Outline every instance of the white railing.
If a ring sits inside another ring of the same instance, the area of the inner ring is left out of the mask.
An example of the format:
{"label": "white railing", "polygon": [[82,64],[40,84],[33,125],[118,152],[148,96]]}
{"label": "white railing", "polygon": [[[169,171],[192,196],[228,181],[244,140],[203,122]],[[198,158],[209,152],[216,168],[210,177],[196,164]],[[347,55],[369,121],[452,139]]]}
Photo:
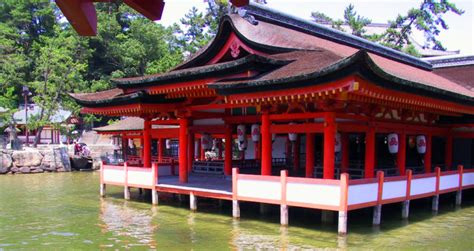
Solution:
{"label": "white railing", "polygon": [[458,170],[441,172],[439,168],[433,173],[413,175],[409,169],[406,176],[384,177],[383,172],[379,171],[376,178],[366,179],[348,180],[348,174],[342,174],[340,180],[329,180],[309,178],[301,178],[287,177],[287,171],[282,171],[280,176],[267,176],[239,174],[237,168],[233,168],[233,200],[256,202],[338,211],[344,211],[422,198],[469,188],[474,188],[474,169],[465,170],[459,165]]}
{"label": "white railing", "polygon": [[[344,200],[347,186],[340,186],[345,182],[342,180],[330,180],[302,178],[288,177],[286,170],[281,171],[281,176],[268,176],[239,174],[237,168],[233,168],[233,200],[257,202],[311,208],[315,208],[338,211],[340,210]],[[347,175],[343,175],[344,176],[347,182]]]}

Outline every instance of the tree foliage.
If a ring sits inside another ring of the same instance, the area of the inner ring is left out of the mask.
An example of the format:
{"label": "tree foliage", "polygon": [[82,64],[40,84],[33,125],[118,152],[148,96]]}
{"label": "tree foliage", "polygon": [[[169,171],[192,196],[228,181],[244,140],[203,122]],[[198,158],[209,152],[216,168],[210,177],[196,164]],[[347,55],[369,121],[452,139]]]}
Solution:
{"label": "tree foliage", "polygon": [[350,32],[354,35],[368,39],[415,56],[420,55],[412,44],[411,37],[414,29],[422,31],[425,35],[424,47],[439,50],[445,50],[444,46],[437,38],[442,29],[448,29],[448,26],[443,18],[443,15],[450,12],[460,15],[465,12],[457,8],[455,4],[447,0],[423,0],[419,7],[410,9],[406,15],[399,14],[395,20],[389,22],[389,28],[381,34],[375,34],[367,35],[364,27],[371,23],[370,19],[361,16],[356,13],[353,4],[348,5],[344,12],[344,20],[335,20],[321,12],[312,12],[311,17],[315,22],[326,24],[330,24],[333,28],[344,31],[341,25],[347,25],[351,30]]}

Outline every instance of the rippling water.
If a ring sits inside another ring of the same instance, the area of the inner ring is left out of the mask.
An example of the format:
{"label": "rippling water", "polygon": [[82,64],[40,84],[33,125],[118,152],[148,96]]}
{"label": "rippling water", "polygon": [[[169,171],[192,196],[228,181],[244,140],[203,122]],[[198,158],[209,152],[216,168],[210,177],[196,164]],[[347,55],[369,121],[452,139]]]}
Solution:
{"label": "rippling water", "polygon": [[199,200],[197,213],[189,212],[186,201],[180,202],[171,196],[160,196],[160,206],[153,208],[148,197],[139,195],[136,190],[132,190],[132,201],[123,201],[120,187],[108,187],[107,198],[101,199],[98,195],[98,173],[65,173],[61,174],[48,174],[0,176],[0,249],[57,249],[61,248],[88,249],[124,249],[128,248],[172,250],[285,249],[346,249],[377,250],[381,249],[474,250],[474,240],[472,227],[474,223],[474,204],[472,191],[464,194],[463,208],[454,208],[454,197],[450,195],[442,196],[440,212],[435,216],[430,212],[430,200],[419,200],[412,204],[410,221],[402,221],[400,207],[396,205],[384,207],[381,228],[371,227],[371,210],[359,210],[349,214],[349,237],[338,237],[336,224],[321,224],[319,213],[315,210],[290,209],[290,228],[280,227],[278,223],[279,217],[277,207],[265,216],[258,215],[258,206],[251,204],[242,205],[242,220],[233,220],[231,216],[231,207],[227,201],[222,206],[212,200]]}

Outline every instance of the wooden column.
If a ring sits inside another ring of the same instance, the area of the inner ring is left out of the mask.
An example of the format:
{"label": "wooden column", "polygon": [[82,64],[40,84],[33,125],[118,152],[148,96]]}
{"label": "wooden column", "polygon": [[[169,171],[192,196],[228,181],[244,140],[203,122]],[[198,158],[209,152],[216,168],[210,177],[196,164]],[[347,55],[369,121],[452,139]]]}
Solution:
{"label": "wooden column", "polygon": [[187,157],[188,131],[188,120],[185,118],[180,118],[179,121],[179,181],[182,183],[187,183],[188,181],[188,173],[187,166],[188,162]]}
{"label": "wooden column", "polygon": [[369,125],[369,129],[366,133],[366,137],[365,139],[366,143],[365,152],[365,178],[373,178],[374,176],[375,162],[375,129],[374,127]]}
{"label": "wooden column", "polygon": [[230,125],[226,125],[225,135],[225,139],[224,166],[224,171],[225,175],[232,175],[232,144],[232,126]]}
{"label": "wooden column", "polygon": [[261,175],[271,175],[272,163],[272,142],[270,128],[270,124],[271,124],[268,112],[264,112],[262,115],[262,129],[261,127],[262,149],[261,171]]}
{"label": "wooden column", "polygon": [[349,133],[341,133],[342,149],[341,169],[342,173],[347,172],[349,167]]}
{"label": "wooden column", "polygon": [[188,161],[187,166],[188,172],[191,172],[193,167],[194,158],[195,148],[195,138],[193,133],[188,133]]}
{"label": "wooden column", "polygon": [[397,154],[397,165],[400,175],[405,175],[406,165],[406,133],[404,132],[402,132],[398,134],[399,138],[399,150]]}
{"label": "wooden column", "polygon": [[297,174],[298,170],[300,167],[300,141],[300,135],[298,134],[295,142],[293,142],[293,163],[294,161],[293,171],[295,172],[295,176]]}
{"label": "wooden column", "polygon": [[201,135],[200,150],[200,158],[198,158],[202,161],[205,160],[205,150],[202,146],[202,139],[203,139]]}
{"label": "wooden column", "polygon": [[429,173],[432,172],[432,165],[431,161],[432,157],[432,136],[431,134],[427,134],[426,137],[426,151],[424,157],[424,161],[425,173]]}
{"label": "wooden column", "polygon": [[445,150],[445,165],[447,170],[449,170],[452,168],[452,164],[453,146],[453,137],[452,135],[448,135],[446,139]]}
{"label": "wooden column", "polygon": [[163,160],[163,154],[166,147],[166,140],[165,138],[161,138],[159,139],[158,148],[158,162],[160,162],[160,164]]}
{"label": "wooden column", "polygon": [[329,113],[325,115],[324,139],[324,150],[323,169],[324,167],[323,174],[323,179],[334,179],[334,175],[335,153],[335,138],[336,132],[335,113]]}
{"label": "wooden column", "polygon": [[152,141],[151,136],[151,121],[149,118],[145,118],[144,124],[143,137],[143,166],[146,167],[151,167],[151,145]]}
{"label": "wooden column", "polygon": [[314,154],[314,139],[315,135],[312,133],[307,133],[306,136],[306,162],[305,173],[305,177],[310,178],[312,178],[314,175],[314,165],[315,161]]}
{"label": "wooden column", "polygon": [[254,144],[254,159],[256,160],[260,159],[259,156],[259,142],[261,141],[255,141]]}

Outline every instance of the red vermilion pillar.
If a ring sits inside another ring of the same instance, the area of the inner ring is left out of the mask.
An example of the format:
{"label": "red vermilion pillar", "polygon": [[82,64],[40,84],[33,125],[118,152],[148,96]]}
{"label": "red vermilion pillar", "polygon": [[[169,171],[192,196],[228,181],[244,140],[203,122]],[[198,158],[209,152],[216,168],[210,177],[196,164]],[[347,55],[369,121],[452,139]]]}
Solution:
{"label": "red vermilion pillar", "polygon": [[342,153],[341,166],[342,172],[347,172],[347,171],[349,167],[349,133],[341,133],[341,137],[342,149],[341,148]]}
{"label": "red vermilion pillar", "polygon": [[369,125],[369,129],[366,133],[366,137],[365,139],[366,143],[365,152],[365,178],[373,178],[374,176],[375,160],[375,129],[373,126]]}
{"label": "red vermilion pillar", "polygon": [[271,122],[270,121],[269,114],[266,112],[262,114],[262,124],[261,133],[262,143],[261,164],[261,175],[271,175],[272,161],[272,142],[270,130],[270,126]]}
{"label": "red vermilion pillar", "polygon": [[202,160],[201,157],[201,150],[202,148],[201,143],[201,139],[200,137],[197,141],[198,145],[197,143],[197,159]]}
{"label": "red vermilion pillar", "polygon": [[225,132],[225,141],[224,160],[224,171],[225,175],[232,175],[232,126],[230,125],[226,125]]}
{"label": "red vermilion pillar", "polygon": [[426,153],[425,151],[424,159],[425,173],[429,173],[432,172],[431,166],[432,166],[431,160],[432,158],[432,136],[431,134],[427,134],[426,137]]}
{"label": "red vermilion pillar", "polygon": [[146,118],[144,122],[143,139],[143,166],[151,168],[151,145],[152,141],[151,136],[151,120],[147,118]]}
{"label": "red vermilion pillar", "polygon": [[122,156],[124,161],[128,160],[127,159],[128,142],[128,139],[122,136]]}
{"label": "red vermilion pillar", "polygon": [[453,146],[453,138],[450,134],[446,139],[445,152],[445,161],[446,169],[449,170],[451,169],[452,165]]}
{"label": "red vermilion pillar", "polygon": [[306,162],[305,173],[305,177],[310,178],[312,178],[314,173],[314,134],[310,133],[307,133],[306,136]]}
{"label": "red vermilion pillar", "polygon": [[296,175],[300,166],[300,135],[297,135],[297,139],[296,140],[293,144],[293,158],[294,164],[293,169]]}
{"label": "red vermilion pillar", "polygon": [[201,161],[205,160],[205,150],[202,146],[202,141],[203,139],[201,135],[200,150],[200,159]]}
{"label": "red vermilion pillar", "polygon": [[399,150],[397,156],[397,166],[399,170],[400,175],[405,175],[406,165],[406,133],[404,132],[402,132],[398,134],[399,138]]}
{"label": "red vermilion pillar", "polygon": [[166,145],[166,139],[162,138],[159,139],[158,148],[158,162],[160,162],[160,164],[163,160],[163,154],[165,147],[166,149],[165,143]]}
{"label": "red vermilion pillar", "polygon": [[324,139],[324,144],[323,175],[323,179],[334,179],[334,175],[335,153],[335,144],[336,126],[335,117],[334,113],[329,113],[325,115]]}
{"label": "red vermilion pillar", "polygon": [[192,170],[194,160],[195,146],[195,138],[193,133],[188,133],[188,162],[187,166],[188,172],[191,172]]}
{"label": "red vermilion pillar", "polygon": [[185,118],[180,118],[179,121],[179,181],[182,183],[187,183],[188,181],[188,173],[187,166],[188,162],[187,158],[188,142],[188,120]]}

